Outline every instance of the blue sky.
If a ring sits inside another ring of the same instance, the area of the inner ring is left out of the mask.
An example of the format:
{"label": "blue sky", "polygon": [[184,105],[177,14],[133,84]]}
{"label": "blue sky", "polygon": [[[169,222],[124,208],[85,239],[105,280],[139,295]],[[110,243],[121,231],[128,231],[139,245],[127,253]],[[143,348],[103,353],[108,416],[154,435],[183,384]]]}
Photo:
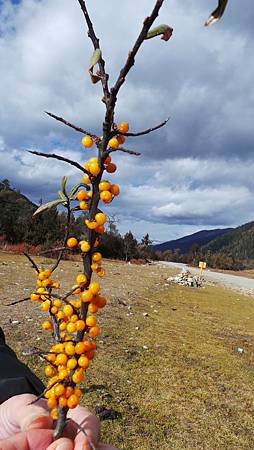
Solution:
{"label": "blue sky", "polygon": [[[254,89],[253,30],[254,8],[251,0],[246,0],[244,8],[240,8],[238,1],[230,0],[223,20],[207,29],[203,25],[218,0],[166,0],[157,23],[167,23],[175,29],[172,39],[166,43],[158,39],[147,41],[139,53],[135,65],[120,94],[116,112],[116,121],[128,120],[133,131],[152,126],[170,116],[170,121],[164,129],[145,137],[127,141],[128,147],[142,152],[142,156],[137,158],[121,154],[114,157],[119,169],[111,179],[121,185],[122,195],[106,208],[108,214],[115,214],[119,219],[118,227],[122,233],[131,229],[138,238],[148,232],[154,241],[170,240],[201,229],[234,226],[253,220],[254,163],[253,158],[254,129],[253,125],[254,105]],[[100,134],[104,111],[99,85],[91,85],[87,72],[91,50],[78,2],[66,0],[24,0],[20,2],[6,0],[0,4],[0,58],[1,62],[0,109],[0,134],[1,178],[9,178],[13,185],[35,201],[53,199],[63,175],[69,175],[71,184],[79,180],[79,173],[66,165],[36,158],[26,153],[27,149],[58,152],[82,162],[95,154],[83,149],[80,142],[82,137],[44,115],[43,111],[49,110],[76,124]],[[88,0],[87,3],[99,37],[112,85],[139,31],[143,19],[153,7],[154,0],[146,0],[121,2],[121,9],[117,0]]]}

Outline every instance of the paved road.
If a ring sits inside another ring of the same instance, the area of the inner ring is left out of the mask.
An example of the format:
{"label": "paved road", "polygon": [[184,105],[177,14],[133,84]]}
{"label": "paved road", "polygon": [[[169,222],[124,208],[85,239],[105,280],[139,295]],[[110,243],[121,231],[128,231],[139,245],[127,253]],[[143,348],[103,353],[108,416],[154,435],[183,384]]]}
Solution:
{"label": "paved road", "polygon": [[[243,293],[250,294],[254,295],[254,279],[222,273],[209,271],[208,269],[203,272],[205,279],[210,281],[224,285],[224,286],[235,290],[242,291]],[[157,264],[165,265],[174,268],[179,268],[179,273],[183,268],[188,269],[191,273],[195,274],[199,274],[199,269],[187,266],[186,264],[180,263],[168,262],[162,261]]]}

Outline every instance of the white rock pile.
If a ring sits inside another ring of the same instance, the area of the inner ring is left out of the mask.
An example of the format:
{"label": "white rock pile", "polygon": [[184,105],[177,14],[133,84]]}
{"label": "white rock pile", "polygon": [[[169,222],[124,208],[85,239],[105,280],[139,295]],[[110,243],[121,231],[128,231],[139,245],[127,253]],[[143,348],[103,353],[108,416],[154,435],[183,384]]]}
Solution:
{"label": "white rock pile", "polygon": [[190,271],[184,269],[181,273],[173,277],[170,277],[166,280],[169,282],[174,283],[179,285],[188,286],[196,288],[201,287],[203,283],[203,278],[197,275],[193,275]]}

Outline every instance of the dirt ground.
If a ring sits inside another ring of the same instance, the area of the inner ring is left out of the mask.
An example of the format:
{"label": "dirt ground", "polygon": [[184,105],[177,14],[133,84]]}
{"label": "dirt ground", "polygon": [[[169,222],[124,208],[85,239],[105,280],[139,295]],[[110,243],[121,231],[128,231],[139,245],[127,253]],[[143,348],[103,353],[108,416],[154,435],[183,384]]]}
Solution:
{"label": "dirt ground", "polygon": [[[219,287],[207,286],[197,289],[170,285],[165,279],[174,273],[172,269],[154,266],[139,266],[106,260],[105,265],[107,275],[102,282],[102,293],[107,297],[107,305],[97,316],[103,333],[99,336],[97,355],[89,368],[83,387],[83,403],[94,411],[110,411],[107,420],[102,421],[102,432],[105,440],[123,450],[248,450],[254,448],[254,404],[253,395],[254,373],[254,299]],[[0,253],[0,292],[1,314],[0,323],[4,330],[8,341],[26,363],[43,379],[43,362],[34,356],[24,356],[21,352],[34,345],[45,351],[51,344],[49,334],[41,331],[40,325],[45,316],[33,302],[25,301],[13,306],[6,306],[11,302],[27,297],[34,287],[35,277],[28,261],[22,256]],[[57,275],[61,283],[62,292],[68,291],[82,267],[80,263],[67,261],[62,263]],[[48,268],[50,260],[43,260],[43,266]]]}

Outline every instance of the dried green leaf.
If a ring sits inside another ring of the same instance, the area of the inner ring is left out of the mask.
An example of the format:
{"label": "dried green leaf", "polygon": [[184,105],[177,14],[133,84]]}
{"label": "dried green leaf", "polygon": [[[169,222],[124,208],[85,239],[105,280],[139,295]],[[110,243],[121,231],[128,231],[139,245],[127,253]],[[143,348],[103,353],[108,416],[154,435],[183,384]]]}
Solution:
{"label": "dried green leaf", "polygon": [[160,25],[148,31],[146,38],[146,39],[150,39],[159,35],[163,35],[161,37],[161,39],[167,41],[171,38],[173,31],[173,27],[172,29],[169,25],[163,24]]}
{"label": "dried green leaf", "polygon": [[221,18],[224,13],[228,0],[219,0],[218,5],[218,7],[214,10],[205,23],[205,26],[209,26],[216,22]]}
{"label": "dried green leaf", "polygon": [[94,84],[98,82],[101,78],[100,75],[96,74],[93,73],[94,66],[98,63],[101,57],[101,51],[100,49],[96,49],[93,53],[93,54],[91,58],[89,68],[89,72],[91,79]]}
{"label": "dried green leaf", "polygon": [[61,188],[64,195],[66,196],[66,188],[67,178],[68,177],[64,176],[62,178],[61,184]]}
{"label": "dried green leaf", "polygon": [[67,199],[67,198],[63,193],[62,191],[58,191],[58,195],[59,199],[63,200],[64,201],[68,200]]}
{"label": "dried green leaf", "polygon": [[34,212],[33,216],[34,216],[44,211],[48,210],[61,204],[65,203],[66,200],[57,199],[42,205]]}

